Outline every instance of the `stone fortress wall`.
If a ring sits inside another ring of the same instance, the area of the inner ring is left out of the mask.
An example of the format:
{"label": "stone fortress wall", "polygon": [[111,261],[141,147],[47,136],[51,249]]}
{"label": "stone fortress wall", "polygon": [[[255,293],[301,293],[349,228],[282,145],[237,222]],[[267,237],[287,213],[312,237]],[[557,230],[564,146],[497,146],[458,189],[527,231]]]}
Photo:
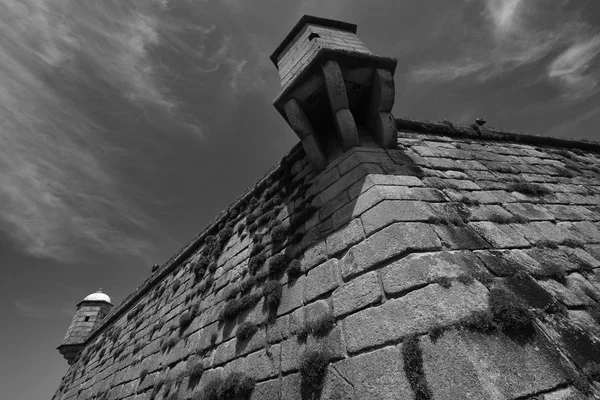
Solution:
{"label": "stone fortress wall", "polygon": [[383,149],[370,142],[344,152],[317,173],[298,145],[252,189],[234,203],[188,245],[158,269],[93,332],[52,399],[156,400],[219,398],[212,388],[222,392],[220,398],[282,399],[577,399],[600,398],[600,203],[600,144],[550,139],[527,135],[487,133],[479,128],[397,119],[397,149]]}

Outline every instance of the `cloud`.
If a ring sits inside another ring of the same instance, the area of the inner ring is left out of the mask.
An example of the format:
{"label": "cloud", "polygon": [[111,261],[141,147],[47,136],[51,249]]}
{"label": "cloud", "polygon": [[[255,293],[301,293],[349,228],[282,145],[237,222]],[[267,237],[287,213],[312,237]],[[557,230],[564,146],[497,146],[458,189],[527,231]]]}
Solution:
{"label": "cloud", "polygon": [[[0,119],[0,203],[0,229],[15,241],[23,251],[37,257],[46,257],[71,263],[85,257],[90,249],[107,253],[144,257],[147,249],[142,232],[149,230],[154,223],[153,219],[139,210],[124,193],[125,188],[118,178],[110,157],[123,151],[110,142],[109,133],[86,113],[94,98],[82,98],[78,109],[73,106],[73,100],[56,91],[44,77],[64,76],[59,90],[66,91],[70,85],[74,94],[78,85],[96,85],[96,95],[103,95],[111,84],[119,89],[119,93],[133,103],[149,104],[169,114],[176,104],[168,98],[158,83],[148,53],[148,46],[157,45],[157,19],[150,13],[152,4],[161,7],[165,2],[149,3],[145,9],[124,7],[112,2],[113,7],[102,7],[99,2],[86,3],[61,0],[52,1],[36,0],[3,0],[0,18]],[[87,60],[94,68],[92,76],[78,64],[77,60]]]}
{"label": "cloud", "polygon": [[566,1],[560,1],[544,3],[519,0],[467,0],[467,3],[478,3],[482,8],[479,18],[464,20],[468,32],[456,57],[448,60],[418,66],[410,72],[409,78],[416,82],[448,82],[460,79],[469,79],[480,83],[511,72],[522,66],[539,62],[568,43],[572,43],[575,38],[582,38],[551,64],[548,70],[548,77],[562,82],[562,89],[568,92],[581,91],[591,84],[594,88],[598,78],[585,72],[592,58],[598,54],[598,36],[588,36],[592,29],[578,13],[569,13],[565,11]]}
{"label": "cloud", "polygon": [[65,316],[72,317],[76,311],[72,306],[68,308],[65,304],[61,307],[53,307],[46,304],[38,299],[27,299],[21,298],[14,301],[14,308],[17,314],[27,317],[38,318],[43,318],[55,316]]}
{"label": "cloud", "polygon": [[592,62],[600,53],[600,33],[594,36],[585,38],[573,44],[552,61],[548,68],[548,77],[556,81],[565,88],[567,97],[584,97],[595,92],[598,86],[600,79],[600,67],[597,65],[592,69]]}

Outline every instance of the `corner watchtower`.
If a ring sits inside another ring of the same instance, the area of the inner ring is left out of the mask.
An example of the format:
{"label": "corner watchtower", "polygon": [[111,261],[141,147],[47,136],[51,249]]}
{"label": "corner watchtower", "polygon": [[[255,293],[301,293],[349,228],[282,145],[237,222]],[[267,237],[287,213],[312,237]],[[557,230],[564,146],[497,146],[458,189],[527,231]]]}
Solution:
{"label": "corner watchtower", "polygon": [[322,171],[328,162],[351,148],[362,146],[368,147],[395,148],[397,134],[395,119],[391,113],[394,102],[395,93],[393,77],[397,63],[396,59],[374,55],[356,35],[356,24],[304,15],[273,53],[270,58],[278,69],[282,88],[282,92],[273,103],[275,107],[298,136],[307,155],[316,171]]}
{"label": "corner watchtower", "polygon": [[113,305],[109,297],[100,290],[97,292],[89,295],[77,304],[77,310],[69,327],[61,345],[57,348],[70,365],[78,354],[83,348],[85,342],[94,328],[109,312]]}

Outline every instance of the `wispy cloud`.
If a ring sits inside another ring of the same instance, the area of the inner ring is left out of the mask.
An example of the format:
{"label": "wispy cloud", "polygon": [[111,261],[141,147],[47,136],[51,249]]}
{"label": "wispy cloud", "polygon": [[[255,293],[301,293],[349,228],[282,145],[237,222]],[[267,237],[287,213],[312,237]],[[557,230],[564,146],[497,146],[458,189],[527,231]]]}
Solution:
{"label": "wispy cloud", "polygon": [[53,307],[46,304],[38,299],[31,299],[21,298],[15,300],[13,305],[16,313],[22,316],[36,318],[43,318],[55,316],[67,316],[71,317],[74,315],[75,311],[74,307],[67,307],[65,304],[61,307]]}
{"label": "wispy cloud", "polygon": [[[0,6],[0,89],[0,175],[0,229],[15,240],[24,251],[35,256],[52,258],[63,261],[75,261],[84,256],[86,247],[104,252],[142,256],[146,248],[141,233],[153,224],[153,220],[141,212],[128,199],[110,161],[110,155],[122,152],[106,138],[106,131],[81,110],[77,110],[69,101],[50,87],[44,77],[59,71],[70,78],[64,84],[73,85],[90,81],[90,77],[75,64],[76,60],[86,59],[93,66],[97,79],[119,87],[122,94],[133,102],[152,104],[169,112],[174,105],[157,85],[146,47],[157,43],[156,21],[146,9],[101,7],[100,2],[85,3],[65,1],[26,0],[20,1],[3,0]],[[162,1],[154,4],[161,8]]]}
{"label": "wispy cloud", "polygon": [[470,28],[463,47],[453,59],[419,66],[411,71],[410,78],[417,82],[445,82],[466,78],[481,82],[513,71],[519,67],[538,62],[569,44],[569,48],[548,66],[548,78],[559,82],[567,97],[579,97],[588,93],[597,86],[598,78],[596,74],[589,71],[593,58],[600,52],[599,37],[592,27],[582,19],[581,14],[564,12],[566,1],[546,2],[527,2],[523,0],[467,0],[467,3],[476,3],[483,7],[479,18],[463,21]]}
{"label": "wispy cloud", "polygon": [[596,91],[600,81],[600,66],[597,65],[591,69],[592,62],[600,53],[600,33],[594,36],[585,38],[574,43],[562,53],[557,58],[553,60],[548,69],[548,76],[557,81],[566,89],[565,94],[568,97],[584,97]]}

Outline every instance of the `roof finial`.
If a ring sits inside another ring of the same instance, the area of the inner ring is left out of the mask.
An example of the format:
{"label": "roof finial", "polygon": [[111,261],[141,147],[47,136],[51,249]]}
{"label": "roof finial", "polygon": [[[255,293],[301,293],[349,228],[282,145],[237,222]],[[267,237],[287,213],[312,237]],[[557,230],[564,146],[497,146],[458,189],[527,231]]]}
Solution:
{"label": "roof finial", "polygon": [[101,288],[96,292],[99,293],[103,293],[102,290],[102,288]]}

